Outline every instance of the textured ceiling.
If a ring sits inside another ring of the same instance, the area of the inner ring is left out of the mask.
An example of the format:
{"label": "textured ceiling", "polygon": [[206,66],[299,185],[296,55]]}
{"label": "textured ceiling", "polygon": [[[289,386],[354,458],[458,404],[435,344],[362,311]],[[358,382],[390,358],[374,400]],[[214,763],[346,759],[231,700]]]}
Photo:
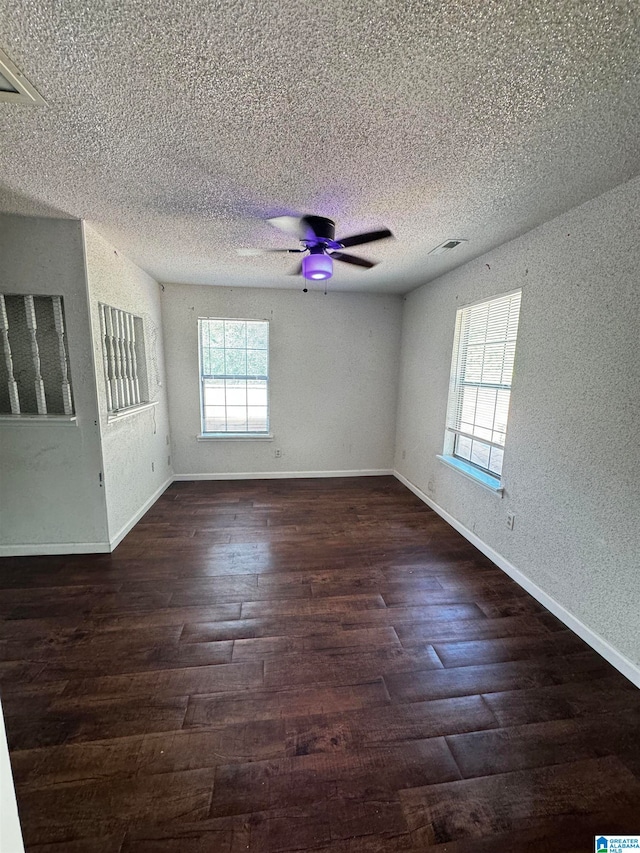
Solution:
{"label": "textured ceiling", "polygon": [[[445,271],[640,173],[640,3],[621,0],[386,0],[329,0],[322,4],[244,0],[0,0],[0,45],[45,98],[47,107],[0,104],[0,209],[21,213],[81,217],[159,280],[244,286],[299,287],[301,280],[285,275],[294,265],[294,256],[239,257],[236,249],[249,246],[287,247],[292,241],[260,219],[288,213],[315,213],[335,217],[338,236],[387,225],[397,237],[358,250],[381,264],[370,272],[337,264],[332,289],[405,292]],[[470,241],[447,256],[428,257],[429,250],[450,236]]]}

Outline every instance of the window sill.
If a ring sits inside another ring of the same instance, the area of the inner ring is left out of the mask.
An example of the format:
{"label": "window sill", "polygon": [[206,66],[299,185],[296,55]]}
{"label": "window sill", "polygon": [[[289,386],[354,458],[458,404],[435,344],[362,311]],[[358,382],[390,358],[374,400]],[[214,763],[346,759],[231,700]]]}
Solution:
{"label": "window sill", "polygon": [[451,456],[437,455],[437,459],[448,466],[487,489],[497,494],[503,495],[504,489],[499,479],[487,473],[486,473],[463,461]]}
{"label": "window sill", "polygon": [[251,433],[201,433],[195,437],[198,441],[223,440],[246,440],[271,441],[275,438],[273,434]]}
{"label": "window sill", "polygon": [[140,412],[154,408],[158,405],[158,401],[151,401],[116,411],[109,412],[107,418],[107,424],[136,414]]}
{"label": "window sill", "polygon": [[48,415],[26,414],[2,414],[0,417],[0,425],[17,425],[21,426],[30,425],[40,425],[77,426],[77,417],[74,415]]}

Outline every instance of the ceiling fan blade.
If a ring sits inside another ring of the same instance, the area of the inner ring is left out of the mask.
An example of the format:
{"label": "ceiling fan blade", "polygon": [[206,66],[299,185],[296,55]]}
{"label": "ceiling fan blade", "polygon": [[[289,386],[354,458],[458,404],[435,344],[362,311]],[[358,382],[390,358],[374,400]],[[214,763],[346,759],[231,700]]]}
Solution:
{"label": "ceiling fan blade", "polygon": [[373,267],[377,264],[362,258],[338,251],[337,251],[330,254],[332,258],[343,262],[359,266],[368,269]]}
{"label": "ceiling fan blade", "polygon": [[300,218],[293,216],[279,216],[277,217],[268,218],[266,221],[273,226],[286,233],[298,236],[300,225]]}
{"label": "ceiling fan blade", "polygon": [[248,257],[261,256],[270,253],[289,253],[291,252],[296,253],[300,250],[294,249],[293,250],[287,249],[274,249],[266,248],[262,249],[258,248],[239,248],[235,251],[242,257]]}
{"label": "ceiling fan blade", "polygon": [[338,241],[345,247],[350,247],[367,243],[387,238],[393,236],[392,232],[388,229],[380,229],[382,230],[373,231],[360,234],[345,238],[342,238]]}
{"label": "ceiling fan blade", "polygon": [[285,233],[295,236],[299,240],[312,239],[315,235],[312,225],[308,222],[306,217],[300,217],[287,215],[266,219],[267,222]]}

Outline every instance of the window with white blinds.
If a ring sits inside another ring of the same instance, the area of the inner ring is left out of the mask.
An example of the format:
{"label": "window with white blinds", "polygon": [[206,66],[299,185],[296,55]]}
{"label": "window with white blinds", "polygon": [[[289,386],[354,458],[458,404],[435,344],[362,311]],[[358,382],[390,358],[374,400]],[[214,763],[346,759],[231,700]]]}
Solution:
{"label": "window with white blinds", "polygon": [[521,297],[521,290],[457,310],[444,453],[463,461],[497,478],[501,477],[515,355]]}
{"label": "window with white blinds", "polygon": [[269,381],[269,322],[265,321],[207,318],[200,318],[199,323],[202,424],[202,435],[267,435],[269,431],[268,385]]}

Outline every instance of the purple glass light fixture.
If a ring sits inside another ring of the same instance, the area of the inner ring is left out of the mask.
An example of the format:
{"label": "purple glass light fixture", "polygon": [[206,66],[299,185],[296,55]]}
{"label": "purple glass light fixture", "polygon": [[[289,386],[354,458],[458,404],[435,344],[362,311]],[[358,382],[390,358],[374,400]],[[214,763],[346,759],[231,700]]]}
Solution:
{"label": "purple glass light fixture", "polygon": [[323,246],[311,246],[309,254],[302,258],[302,274],[304,278],[317,281],[324,280],[331,278],[333,271],[333,262],[331,256],[325,253]]}

